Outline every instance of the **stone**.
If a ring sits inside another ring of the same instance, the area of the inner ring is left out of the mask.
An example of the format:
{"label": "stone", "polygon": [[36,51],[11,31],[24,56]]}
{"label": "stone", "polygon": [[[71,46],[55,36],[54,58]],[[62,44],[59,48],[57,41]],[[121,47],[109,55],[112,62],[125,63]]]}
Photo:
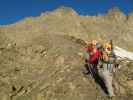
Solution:
{"label": "stone", "polygon": [[63,64],[64,64],[65,59],[64,58],[63,56],[59,56],[59,58],[58,56],[55,62],[56,65],[59,66]]}

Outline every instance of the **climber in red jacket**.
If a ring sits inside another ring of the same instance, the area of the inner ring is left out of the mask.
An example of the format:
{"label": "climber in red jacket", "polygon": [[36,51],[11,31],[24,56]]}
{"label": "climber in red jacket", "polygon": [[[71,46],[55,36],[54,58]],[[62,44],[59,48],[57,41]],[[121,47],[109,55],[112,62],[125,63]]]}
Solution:
{"label": "climber in red jacket", "polygon": [[85,52],[83,53],[78,53],[79,56],[83,59],[85,59],[85,63],[86,63],[85,65],[86,71],[89,71],[84,73],[86,74],[91,73],[92,76],[95,77],[97,73],[97,67],[99,59],[101,55],[101,53],[99,49],[97,47],[98,42],[95,40],[90,41],[92,42],[87,43],[87,45],[84,49]]}
{"label": "climber in red jacket", "polygon": [[92,40],[90,44],[85,48],[85,52],[88,54],[88,58],[87,55],[85,59],[86,63],[86,69],[89,71],[85,74],[89,73],[94,77],[96,77],[98,72],[97,67],[99,58],[101,54],[101,53],[97,47],[97,43],[99,43],[95,40]]}
{"label": "climber in red jacket", "polygon": [[97,41],[95,40],[94,40],[89,44],[90,45],[85,48],[85,52],[88,53],[88,57],[86,57],[85,61],[87,62],[85,63],[92,64],[97,64],[98,62],[99,56],[100,58],[101,53],[96,46],[97,45]]}

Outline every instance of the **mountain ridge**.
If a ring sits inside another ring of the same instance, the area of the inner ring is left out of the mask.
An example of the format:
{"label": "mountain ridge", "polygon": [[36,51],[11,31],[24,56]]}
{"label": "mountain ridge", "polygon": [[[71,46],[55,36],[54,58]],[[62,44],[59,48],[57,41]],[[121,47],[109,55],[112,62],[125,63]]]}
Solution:
{"label": "mountain ridge", "polygon": [[[53,12],[49,12],[38,17],[33,17],[27,18],[15,24],[7,26],[0,27],[0,90],[0,98],[3,100],[66,100],[110,100],[99,85],[95,81],[90,74],[85,76],[84,72],[87,71],[84,66],[84,62],[78,55],[79,52],[83,52],[83,49],[85,45],[85,41],[90,41],[88,40],[94,39],[98,40],[104,43],[109,39],[113,39],[114,45],[118,45],[120,47],[132,50],[132,20],[129,22],[118,17],[118,20],[109,18],[105,16],[80,16],[74,13],[70,10],[65,12],[62,10],[58,9]],[[128,60],[124,60],[119,63],[120,67],[116,71],[114,74],[114,81],[113,83],[116,96],[112,100],[133,100],[133,72],[132,70],[133,62]],[[118,48],[118,52],[122,50]],[[127,51],[126,54],[127,57]]]}
{"label": "mountain ridge", "polygon": [[[2,33],[4,33],[11,41],[18,42],[15,44],[21,44],[23,38],[27,40],[24,41],[30,41],[31,36],[29,35],[32,35],[32,37],[36,37],[45,33],[52,34],[65,34],[75,36],[75,37],[83,39],[83,40],[96,39],[107,41],[108,40],[113,39],[115,44],[119,46],[121,46],[132,51],[133,50],[132,45],[132,37],[131,39],[133,32],[132,34],[133,28],[132,30],[133,22],[133,18],[131,13],[129,16],[124,15],[119,9],[115,7],[110,10],[109,10],[107,14],[102,16],[81,16],[75,12],[72,8],[66,7],[61,7],[54,10],[54,11],[43,13],[39,16],[35,17],[29,17],[22,20],[14,24],[1,27],[0,26],[1,32]],[[16,35],[16,39],[15,37]]]}

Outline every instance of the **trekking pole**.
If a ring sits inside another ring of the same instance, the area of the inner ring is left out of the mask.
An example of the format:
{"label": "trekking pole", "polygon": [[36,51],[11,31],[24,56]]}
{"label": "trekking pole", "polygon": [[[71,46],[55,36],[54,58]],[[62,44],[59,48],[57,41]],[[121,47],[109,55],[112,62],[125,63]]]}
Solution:
{"label": "trekking pole", "polygon": [[95,66],[96,68],[95,64],[90,64],[89,67],[89,71],[92,77],[95,78],[96,78],[96,72],[97,74],[96,70]]}
{"label": "trekking pole", "polygon": [[90,73],[93,78],[94,76],[93,75],[92,68],[92,64],[88,64],[88,68]]}

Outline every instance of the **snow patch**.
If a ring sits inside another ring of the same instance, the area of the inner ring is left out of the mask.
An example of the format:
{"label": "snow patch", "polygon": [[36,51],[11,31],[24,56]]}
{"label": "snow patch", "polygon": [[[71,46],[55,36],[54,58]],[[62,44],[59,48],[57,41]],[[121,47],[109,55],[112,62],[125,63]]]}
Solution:
{"label": "snow patch", "polygon": [[114,47],[114,52],[118,59],[126,59],[133,60],[133,53],[121,48],[117,46]]}

